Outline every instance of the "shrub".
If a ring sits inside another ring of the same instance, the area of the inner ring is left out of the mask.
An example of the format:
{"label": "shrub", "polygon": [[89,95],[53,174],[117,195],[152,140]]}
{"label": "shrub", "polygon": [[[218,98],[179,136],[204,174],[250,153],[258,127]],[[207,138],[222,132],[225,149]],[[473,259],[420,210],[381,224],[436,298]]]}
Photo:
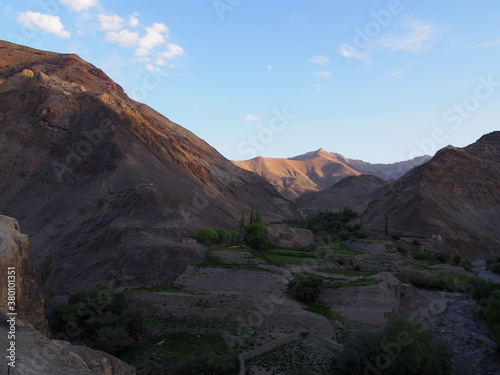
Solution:
{"label": "shrub", "polygon": [[402,241],[397,243],[397,250],[403,255],[407,255],[409,251],[409,247],[408,244]]}
{"label": "shrub", "polygon": [[214,243],[218,238],[217,232],[216,232],[210,228],[206,227],[202,227],[198,232],[197,236],[202,243],[206,245],[208,245]]}
{"label": "shrub", "polygon": [[428,250],[422,250],[417,252],[413,255],[414,260],[415,259],[418,260],[432,260],[430,261],[436,260],[436,253],[433,252]]}
{"label": "shrub", "polygon": [[[71,340],[84,343],[90,347],[104,351],[114,355],[119,355],[140,336],[143,330],[143,323],[144,319],[141,308],[128,302],[109,285],[101,284],[95,288],[84,292],[73,293],[69,298],[67,305],[60,310],[51,322],[51,329],[55,336],[68,339],[65,335],[69,334]],[[68,333],[68,327],[71,327],[71,333]]]}
{"label": "shrub", "polygon": [[268,231],[266,226],[262,224],[254,223],[247,226],[246,231],[245,240],[251,248],[257,250],[261,250],[265,248],[268,242]]}
{"label": "shrub", "polygon": [[179,362],[175,367],[173,372],[177,375],[233,375],[238,369],[237,359],[230,355],[219,355],[209,348],[205,348],[204,352],[199,355],[190,357]]}
{"label": "shrub", "polygon": [[421,241],[418,239],[413,239],[413,245],[416,246],[421,246]]}
{"label": "shrub", "polygon": [[232,234],[231,232],[221,228],[220,228],[216,230],[217,238],[217,242],[221,244],[225,243],[232,238]]}
{"label": "shrub", "polygon": [[370,228],[366,225],[361,225],[359,229],[357,229],[356,233],[357,237],[361,238],[365,238],[369,236],[371,232]]}
{"label": "shrub", "polygon": [[491,331],[495,337],[500,344],[500,290],[494,290],[488,298],[486,307],[480,309],[480,314],[486,321]]}
{"label": "shrub", "polygon": [[323,280],[320,278],[313,275],[309,275],[299,274],[293,279],[288,283],[288,287],[296,299],[302,302],[315,302],[319,296],[323,288]]}
{"label": "shrub", "polygon": [[451,373],[451,353],[445,341],[441,339],[435,334],[425,329],[422,324],[414,321],[410,322],[400,317],[394,317],[389,319],[384,329],[374,333],[366,332],[359,332],[349,335],[344,344],[344,351],[334,360],[333,367],[334,373],[344,375],[379,374],[390,375],[394,374],[417,375],[443,375]]}

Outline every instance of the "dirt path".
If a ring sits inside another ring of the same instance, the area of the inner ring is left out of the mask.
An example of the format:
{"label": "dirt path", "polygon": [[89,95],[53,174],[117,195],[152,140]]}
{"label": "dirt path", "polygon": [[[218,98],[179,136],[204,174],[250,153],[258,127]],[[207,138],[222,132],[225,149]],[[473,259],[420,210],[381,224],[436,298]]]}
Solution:
{"label": "dirt path", "polygon": [[500,284],[500,275],[497,274],[488,269],[487,268],[486,261],[484,260],[480,260],[476,261],[472,261],[472,267],[474,271],[478,273],[478,276],[488,281],[489,281]]}

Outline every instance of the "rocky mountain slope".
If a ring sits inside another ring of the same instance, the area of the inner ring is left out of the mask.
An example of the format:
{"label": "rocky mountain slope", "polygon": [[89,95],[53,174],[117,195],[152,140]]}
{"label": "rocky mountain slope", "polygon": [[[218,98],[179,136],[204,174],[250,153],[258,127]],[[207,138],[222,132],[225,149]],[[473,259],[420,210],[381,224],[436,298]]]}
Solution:
{"label": "rocky mountain slope", "polygon": [[364,211],[367,207],[369,202],[388,191],[390,184],[378,177],[370,175],[357,175],[344,178],[331,187],[323,191],[306,193],[299,197],[295,203],[297,207],[305,212],[316,212],[319,210],[337,212],[345,207],[349,207],[360,213]]}
{"label": "rocky mountain slope", "polygon": [[202,225],[236,230],[243,209],[257,208],[268,221],[298,216],[298,211],[261,177],[236,167],[200,138],[146,106],[130,99],[123,90],[100,70],[73,54],[59,54],[41,51],[5,42],[0,43],[0,212],[17,218],[32,241],[32,254],[35,265],[39,271],[43,261],[50,262],[50,275],[44,287],[47,292],[58,295],[89,287],[100,281],[113,281],[115,287],[157,283],[182,273],[187,265],[202,261],[205,249],[201,246],[181,243],[180,238],[193,235]]}
{"label": "rocky mountain slope", "polygon": [[[5,350],[15,349],[15,355],[7,360],[15,365],[10,373],[17,373],[27,375],[52,374],[111,375],[132,375],[136,373],[134,368],[105,353],[81,346],[73,346],[68,342],[56,340],[51,340],[45,335],[49,331],[46,322],[44,308],[44,299],[39,289],[30,255],[29,242],[29,237],[21,233],[17,220],[4,216],[0,216],[0,273],[2,280],[7,280],[7,273],[10,268],[15,270],[15,279],[10,281],[15,285],[15,305],[7,306],[7,286],[0,288],[0,339],[1,347]],[[16,312],[15,331],[8,320],[12,318],[8,313]],[[2,370],[5,370],[6,362],[2,362]],[[8,355],[12,354],[9,350]],[[14,311],[8,308],[12,307]]]}
{"label": "rocky mountain slope", "polygon": [[388,207],[390,228],[394,230],[408,231],[429,236],[440,235],[443,240],[470,258],[483,258],[498,254],[500,250],[500,130],[483,136],[475,143],[464,148],[458,148],[449,146],[439,151],[429,162],[414,169],[398,180],[387,194],[380,199],[371,203],[365,215],[365,221],[375,226],[383,227],[385,222],[385,211]]}
{"label": "rocky mountain slope", "polygon": [[395,179],[400,177],[412,168],[428,161],[431,157],[427,156],[418,157],[407,161],[391,164],[371,164],[358,160],[346,158],[339,154],[320,149],[315,151],[287,159],[258,157],[250,160],[242,161],[233,161],[237,166],[254,172],[268,180],[282,195],[293,201],[306,192],[315,192],[327,189],[345,177],[366,174],[373,175],[385,180]]}

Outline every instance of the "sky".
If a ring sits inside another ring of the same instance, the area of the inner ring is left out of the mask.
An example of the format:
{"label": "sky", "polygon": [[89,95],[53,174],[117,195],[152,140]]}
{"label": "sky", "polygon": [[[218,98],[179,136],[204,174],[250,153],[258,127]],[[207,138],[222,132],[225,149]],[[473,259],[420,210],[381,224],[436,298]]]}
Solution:
{"label": "sky", "polygon": [[391,163],[434,152],[448,145],[463,147],[474,142],[486,133],[500,129],[500,2],[496,0],[354,0],[322,0],[308,2],[301,0],[157,0],[140,1],[118,0],[0,0],[0,39],[40,49],[64,53],[74,53],[100,68],[125,89],[131,98],[145,103],[208,142],[230,160],[244,160],[259,156],[287,158],[321,148],[355,159],[376,163]]}

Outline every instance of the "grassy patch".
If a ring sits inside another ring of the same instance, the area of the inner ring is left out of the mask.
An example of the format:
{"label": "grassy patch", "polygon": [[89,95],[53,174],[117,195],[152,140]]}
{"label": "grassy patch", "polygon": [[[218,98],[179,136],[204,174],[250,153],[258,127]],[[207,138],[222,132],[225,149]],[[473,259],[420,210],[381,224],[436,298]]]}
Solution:
{"label": "grassy patch", "polygon": [[326,249],[327,252],[330,253],[342,255],[350,255],[355,256],[363,254],[363,253],[355,251],[344,249]]}
{"label": "grassy patch", "polygon": [[334,314],[334,312],[330,307],[321,305],[320,304],[310,303],[306,303],[305,306],[305,310],[322,316],[326,318],[331,321],[339,320],[338,317],[339,314]]}
{"label": "grassy patch", "polygon": [[376,274],[378,272],[372,271],[351,270],[334,269],[322,268],[315,271],[317,271],[331,274],[335,274],[347,276],[371,276]]}
{"label": "grassy patch", "polygon": [[291,256],[283,255],[278,255],[270,254],[265,257],[271,262],[278,264],[292,264],[313,263],[324,262],[324,260],[316,258],[306,257]]}
{"label": "grassy patch", "polygon": [[365,278],[367,279],[363,279],[350,282],[334,283],[325,283],[324,286],[330,288],[335,289],[344,287],[359,286],[366,286],[379,284],[380,280],[370,279],[372,278]]}
{"label": "grassy patch", "polygon": [[454,273],[448,273],[429,277],[418,271],[407,271],[403,276],[403,281],[407,282],[419,288],[430,290],[437,290],[455,292],[465,292],[471,288],[472,280],[471,278],[465,275]]}
{"label": "grassy patch", "polygon": [[265,272],[269,272],[273,273],[272,271],[255,266],[250,265],[238,264],[225,263],[221,261],[215,257],[211,255],[207,255],[207,256],[204,262],[198,264],[197,267],[214,267],[234,269],[238,269],[254,271]]}

